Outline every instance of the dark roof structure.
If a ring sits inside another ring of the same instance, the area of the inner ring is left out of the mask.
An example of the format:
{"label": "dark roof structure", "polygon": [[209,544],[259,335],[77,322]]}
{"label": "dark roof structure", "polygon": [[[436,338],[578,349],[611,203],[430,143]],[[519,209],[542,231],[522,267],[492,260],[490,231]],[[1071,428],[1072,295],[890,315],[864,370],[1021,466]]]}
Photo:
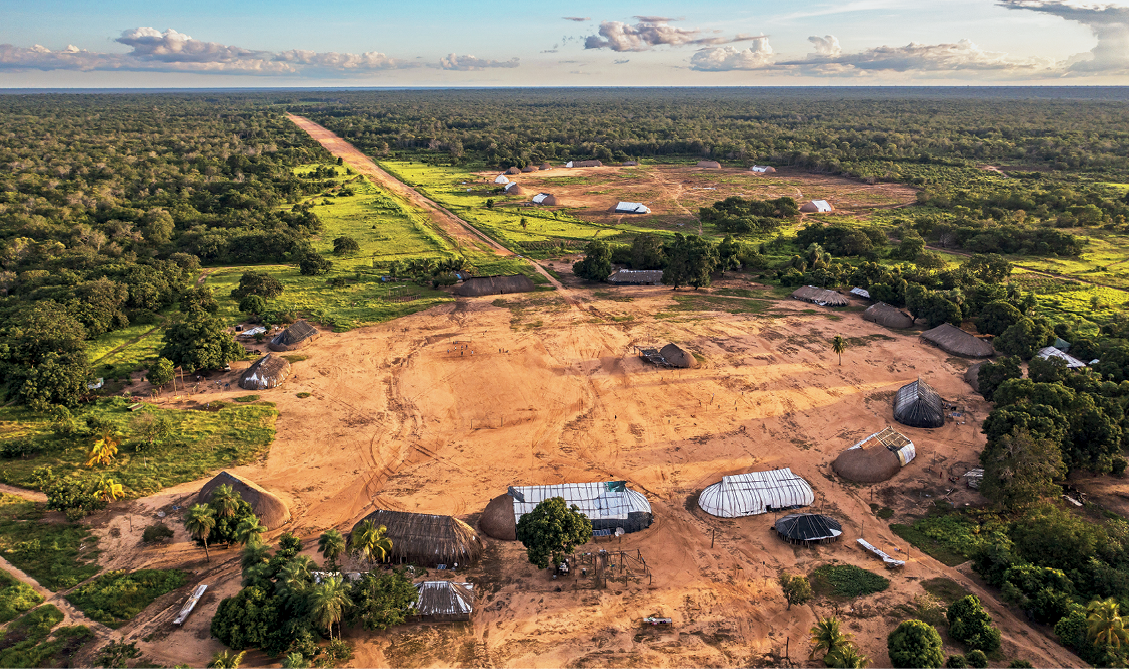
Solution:
{"label": "dark roof structure", "polygon": [[979,392],[979,372],[984,363],[983,361],[974,364],[969,367],[964,374],[964,378],[974,391]]}
{"label": "dark roof structure", "polygon": [[538,170],[537,166],[529,165],[527,166],[521,170],[524,173],[529,173],[537,171]]}
{"label": "dark roof structure", "polygon": [[923,339],[937,346],[946,352],[967,357],[990,357],[995,355],[995,350],[990,343],[948,323],[943,324],[921,334]]}
{"label": "dark roof structure", "polygon": [[621,163],[621,166],[626,167],[638,166],[638,162],[636,161],[626,161]]}
{"label": "dark roof structure", "polygon": [[473,277],[466,280],[456,289],[455,293],[460,296],[470,297],[527,292],[535,291],[535,286],[528,276],[521,274],[515,275],[499,275],[483,277]]}
{"label": "dark roof structure", "polygon": [[547,162],[546,162],[541,165],[539,169],[542,170],[551,170],[552,168],[551,164]]}
{"label": "dark roof structure", "polygon": [[849,304],[849,300],[844,296],[834,291],[823,289],[809,285],[800,288],[792,293],[792,298],[813,303],[823,306],[845,306]]}
{"label": "dark roof structure", "polygon": [[474,609],[475,598],[472,584],[464,582],[434,581],[426,581],[414,585],[418,592],[418,598],[415,605],[416,615],[429,620],[440,621],[468,621]]}
{"label": "dark roof structure", "polygon": [[828,543],[839,539],[842,534],[842,526],[836,519],[820,514],[790,514],[777,520],[773,528],[782,539],[791,543],[806,545]]}
{"label": "dark roof structure", "polygon": [[519,174],[520,170],[515,166],[507,169],[505,172],[506,175],[512,175]]}
{"label": "dark roof structure", "polygon": [[238,383],[241,388],[252,390],[263,390],[280,385],[289,376],[291,365],[286,359],[276,355],[268,354],[253,363],[241,373]]}
{"label": "dark roof structure", "polygon": [[269,529],[273,530],[290,520],[290,513],[285,503],[279,498],[251,481],[240,478],[225,471],[217,475],[203,486],[197,496],[197,503],[204,504],[210,501],[213,491],[221,485],[229,485],[245,501],[249,504],[261,523]]}
{"label": "dark roof structure", "polygon": [[692,354],[673,343],[669,343],[661,349],[659,353],[667,362],[671,367],[680,368],[696,368],[698,364],[697,360]]}
{"label": "dark roof structure", "polygon": [[883,302],[878,302],[868,307],[863,313],[864,320],[870,321],[888,328],[895,328],[899,329],[910,328],[913,324],[913,320],[908,314],[897,308]]}
{"label": "dark roof structure", "polygon": [[923,380],[919,379],[898,389],[894,400],[893,416],[898,422],[912,427],[929,428],[941,427],[944,423],[944,409],[942,400],[936,391]]}
{"label": "dark roof structure", "polygon": [[599,160],[582,160],[580,161],[570,161],[566,165],[566,167],[571,168],[602,167],[604,164]]}
{"label": "dark roof structure", "polygon": [[273,351],[280,352],[297,350],[307,345],[316,339],[319,334],[318,330],[304,320],[299,320],[271,340],[267,347]]}
{"label": "dark roof structure", "polygon": [[379,509],[362,518],[353,529],[366,520],[387,528],[386,536],[393,542],[388,559],[393,562],[414,564],[419,566],[434,567],[441,564],[450,567],[468,565],[478,560],[483,552],[483,544],[476,531],[465,523],[451,516],[413,513]]}

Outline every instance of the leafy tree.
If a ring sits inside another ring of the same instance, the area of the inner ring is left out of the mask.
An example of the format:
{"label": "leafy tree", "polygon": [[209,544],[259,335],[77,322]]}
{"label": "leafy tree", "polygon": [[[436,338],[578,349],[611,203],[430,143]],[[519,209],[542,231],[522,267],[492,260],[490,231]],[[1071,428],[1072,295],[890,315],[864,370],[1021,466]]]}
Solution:
{"label": "leafy tree", "polygon": [[677,232],[674,239],[665,243],[664,248],[668,261],[662,277],[663,284],[672,285],[674,290],[684,284],[699,288],[710,284],[710,274],[718,267],[719,260],[716,247],[707,240],[697,235],[685,236]]}
{"label": "leafy tree", "polygon": [[976,327],[980,333],[997,336],[1001,335],[1010,327],[1020,322],[1024,317],[1022,313],[1007,301],[998,300],[989,303],[982,308],[976,321]]}
{"label": "leafy tree", "polygon": [[980,281],[990,284],[998,284],[1008,277],[1012,272],[1013,267],[1011,263],[998,254],[990,253],[988,254],[974,254],[970,260],[963,265],[963,269]]}
{"label": "leafy tree", "polygon": [[992,625],[992,618],[983,607],[979,599],[974,595],[968,595],[949,606],[946,613],[950,636],[955,639],[964,643],[970,649],[988,652],[993,652],[1000,647],[1000,631]]}
{"label": "leafy tree", "polygon": [[100,493],[99,480],[57,476],[49,466],[37,468],[33,473],[33,484],[47,495],[47,509],[61,511],[71,520],[77,520],[105,507],[107,502]]}
{"label": "leafy tree", "polygon": [[612,272],[611,255],[611,248],[607,243],[597,240],[593,240],[587,244],[585,251],[585,258],[573,264],[573,272],[581,278],[593,281],[605,281]]}
{"label": "leafy tree", "polygon": [[1039,383],[1060,383],[1067,380],[1070,371],[1064,358],[1051,356],[1046,358],[1038,357],[1032,358],[1028,365],[1028,377],[1033,381]]}
{"label": "leafy tree", "polygon": [[239,502],[243,500],[234,490],[232,486],[227,484],[221,484],[214,489],[209,499],[209,504],[216,512],[218,518],[231,518],[235,517],[239,508]]}
{"label": "leafy tree", "polygon": [[1029,318],[1022,318],[1020,321],[1009,327],[996,339],[995,344],[996,348],[1005,354],[1019,357],[1025,360],[1032,358],[1039,349],[1052,343],[1054,339],[1054,333],[1045,323],[1035,321]]}
{"label": "leafy tree", "polygon": [[809,657],[813,657],[821,652],[826,656],[837,651],[842,647],[849,644],[852,635],[841,630],[841,621],[835,617],[820,617],[817,622],[810,630],[810,640],[812,644],[812,650]]}
{"label": "leafy tree", "polygon": [[166,327],[163,346],[159,355],[190,372],[205,369],[221,369],[230,361],[242,359],[245,355],[242,347],[236,343],[221,319],[215,316],[204,314],[193,314]]}
{"label": "leafy tree", "polygon": [[354,585],[351,596],[356,606],[355,617],[362,622],[364,629],[372,631],[381,631],[395,625],[402,624],[411,612],[417,600],[418,593],[411,581],[399,570],[379,575],[372,573],[367,573]]}
{"label": "leafy tree", "polygon": [[63,355],[51,352],[46,354],[36,366],[19,367],[11,370],[8,378],[10,387],[14,387],[16,398],[37,412],[43,412],[53,405],[75,407],[81,398],[89,392],[87,387],[92,375],[89,365],[84,355],[74,354]]}
{"label": "leafy tree", "polygon": [[794,604],[802,604],[812,599],[813,595],[809,582],[805,577],[799,575],[793,576],[786,573],[781,573],[779,580],[785,598],[788,604],[788,610]]}
{"label": "leafy tree", "polygon": [[333,239],[334,253],[337,255],[346,255],[356,253],[360,251],[360,246],[356,239],[349,236],[342,236]]}
{"label": "leafy tree", "polygon": [[1096,645],[1107,645],[1118,649],[1125,643],[1129,642],[1129,630],[1125,626],[1125,622],[1120,615],[1118,603],[1112,599],[1096,600],[1090,603],[1087,609],[1087,640]]}
{"label": "leafy tree", "polygon": [[348,588],[340,576],[328,576],[313,591],[311,601],[311,614],[315,623],[329,631],[331,640],[333,637],[333,626],[341,620],[353,603],[349,596]]}
{"label": "leafy tree", "polygon": [[832,351],[838,355],[839,364],[841,367],[841,358],[843,353],[847,349],[848,345],[847,341],[841,335],[837,335],[832,338],[831,343]]}
{"label": "leafy tree", "polygon": [[280,645],[279,639],[283,626],[283,602],[272,597],[260,586],[249,586],[242,589],[233,597],[225,598],[219,605],[211,623],[211,633],[224,644],[235,650],[258,647],[265,649],[273,649]]}
{"label": "leafy tree", "polygon": [[1034,665],[1030,661],[1021,659],[1014,659],[1009,663],[1008,668],[1011,669],[1034,669]]}
{"label": "leafy tree", "polygon": [[924,239],[914,231],[910,230],[903,230],[902,237],[897,253],[898,257],[905,260],[915,260],[925,249],[926,244]]}
{"label": "leafy tree", "polygon": [[335,572],[338,570],[337,563],[338,558],[345,552],[346,546],[346,542],[344,537],[337,529],[329,529],[320,536],[318,542],[318,550],[323,556],[325,560],[325,569],[330,572]]}
{"label": "leafy tree", "polygon": [[146,373],[146,378],[154,387],[160,387],[172,381],[175,375],[175,365],[169,360],[159,356]]}
{"label": "leafy tree", "polygon": [[299,270],[300,274],[308,276],[315,276],[327,274],[332,269],[333,263],[315,251],[309,249],[302,257],[299,262]]}
{"label": "leafy tree", "polygon": [[631,268],[637,270],[649,270],[662,269],[665,262],[665,258],[661,239],[657,235],[649,234],[640,234],[635,237],[631,246]]}
{"label": "leafy tree", "polygon": [[244,546],[261,544],[262,540],[262,536],[268,529],[261,524],[256,516],[252,515],[242,519],[236,528],[235,533],[235,537],[238,542]]}
{"label": "leafy tree", "polygon": [[91,467],[98,465],[105,466],[111,464],[116,457],[120,443],[120,436],[108,431],[95,440],[91,448],[86,466]]}
{"label": "leafy tree", "polygon": [[1058,581],[1063,572],[1077,567],[1080,556],[1094,555],[1099,547],[1106,545],[1110,540],[1102,526],[1090,522],[1054,505],[1048,504],[1030,510],[1012,523],[1009,532],[1017,554],[1032,563],[1050,567],[1056,573],[1036,574],[1042,580],[1052,579],[1055,588],[1066,591],[1072,590],[1068,581]]}
{"label": "leafy tree", "polygon": [[240,279],[239,286],[231,292],[231,298],[240,299],[249,295],[258,295],[266,299],[275,299],[284,292],[284,285],[277,279],[268,274],[260,272],[245,272]]}
{"label": "leafy tree", "polygon": [[994,502],[1010,510],[1019,510],[1061,494],[1061,489],[1055,482],[1064,478],[1067,472],[1059,444],[1050,438],[1034,436],[1024,427],[1015,427],[1010,433],[988,443],[980,455],[980,461],[984,471],[981,493]]}
{"label": "leafy tree", "polygon": [[988,667],[988,659],[984,651],[977,649],[971,651],[965,656],[968,666],[975,669],[984,669]]}
{"label": "leafy tree", "polygon": [[252,294],[244,297],[240,300],[238,307],[241,312],[255,316],[260,316],[266,312],[267,308],[267,304],[264,298],[259,295]]}
{"label": "leafy tree", "polygon": [[911,619],[902,622],[888,637],[888,652],[893,666],[899,668],[940,668],[945,660],[942,650],[942,640],[936,629],[921,620]]}
{"label": "leafy tree", "polygon": [[1021,564],[1010,567],[1005,573],[1002,593],[1004,600],[1016,605],[1025,611],[1038,623],[1053,624],[1069,613],[1071,605],[1073,585],[1068,577],[1060,570],[1052,568],[1027,564]]}
{"label": "leafy tree", "polygon": [[361,556],[371,565],[385,561],[392,548],[392,542],[386,535],[387,530],[386,526],[377,524],[370,520],[364,520],[352,532],[351,537],[352,551]]}
{"label": "leafy tree", "polygon": [[963,654],[956,654],[951,656],[946,660],[945,667],[952,669],[964,669],[969,666]]}
{"label": "leafy tree", "polygon": [[162,441],[170,437],[174,432],[174,427],[171,421],[165,416],[156,416],[148,412],[136,414],[131,421],[134,432],[148,443],[150,449],[155,441]]}
{"label": "leafy tree", "polygon": [[182,293],[179,302],[180,310],[185,313],[202,313],[215,314],[218,310],[218,304],[215,299],[213,292],[205,286],[201,286],[188,289]]}
{"label": "leafy tree", "polygon": [[189,510],[185,519],[185,527],[193,538],[203,542],[207,561],[210,561],[207,540],[215,526],[215,511],[206,505],[194,504]]}
{"label": "leafy tree", "polygon": [[1022,371],[1019,358],[1014,357],[999,358],[996,362],[986,361],[982,363],[978,374],[978,383],[979,391],[987,400],[992,401],[995,390],[1006,380],[1022,378]]}
{"label": "leafy tree", "polygon": [[540,502],[531,512],[523,514],[517,525],[516,531],[517,539],[525,546],[528,558],[531,563],[542,569],[548,567],[550,563],[557,564],[563,556],[571,552],[575,546],[585,544],[591,537],[593,531],[591,521],[574,505],[568,507],[563,497],[553,497]]}

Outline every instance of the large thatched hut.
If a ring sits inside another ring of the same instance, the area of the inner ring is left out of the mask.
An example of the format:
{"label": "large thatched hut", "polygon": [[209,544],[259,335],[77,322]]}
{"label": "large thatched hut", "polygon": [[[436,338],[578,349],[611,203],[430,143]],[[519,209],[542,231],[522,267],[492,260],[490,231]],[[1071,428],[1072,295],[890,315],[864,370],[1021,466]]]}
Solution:
{"label": "large thatched hut", "polygon": [[695,368],[699,366],[697,360],[692,354],[673,343],[669,343],[660,350],[660,354],[671,367],[682,368]]}
{"label": "large thatched hut", "polygon": [[451,516],[413,513],[379,509],[362,518],[353,529],[354,533],[361,522],[368,520],[378,526],[382,525],[387,528],[386,537],[392,541],[392,548],[388,557],[390,562],[415,564],[419,566],[434,567],[441,564],[450,567],[468,565],[478,560],[483,552],[483,544],[476,531],[465,523]]}
{"label": "large thatched hut", "polygon": [[269,350],[278,352],[293,351],[305,347],[316,339],[319,335],[319,331],[304,320],[299,320],[271,340],[268,345]]}
{"label": "large thatched hut", "polygon": [[504,174],[509,175],[513,175],[518,174],[520,173],[520,169],[515,166],[514,166],[507,169]]}
{"label": "large thatched hut", "polygon": [[570,161],[564,166],[568,168],[602,167],[603,163],[599,160],[581,160],[579,161]]}
{"label": "large thatched hut", "polygon": [[489,536],[504,540],[516,540],[516,526],[522,515],[531,512],[542,501],[555,497],[562,497],[568,506],[575,505],[590,519],[595,533],[610,534],[619,528],[628,533],[644,530],[651,525],[653,518],[650,504],[642,494],[628,489],[625,481],[559,484],[539,486],[510,487],[507,492],[493,499],[487,506],[479,520],[479,528]]}
{"label": "large thatched hut", "polygon": [[210,501],[213,491],[221,485],[229,485],[245,501],[249,504],[261,523],[269,529],[276,529],[290,520],[290,513],[285,503],[279,498],[251,481],[237,477],[225,471],[217,475],[202,487],[198,494],[196,502],[200,504],[204,504]]}
{"label": "large thatched hut", "polygon": [[814,200],[803,203],[798,210],[804,213],[831,213],[833,209],[832,205],[825,200]]}
{"label": "large thatched hut", "polygon": [[897,391],[894,399],[893,416],[900,423],[914,427],[927,428],[934,428],[944,426],[944,406],[939,394],[923,380],[920,379],[904,386]]}
{"label": "large thatched hut", "polygon": [[539,169],[542,170],[550,170],[552,169],[552,165],[550,163],[546,162],[541,165]]}
{"label": "large thatched hut", "polygon": [[509,183],[504,189],[504,194],[510,196],[514,196],[523,195],[527,193],[521,186],[516,183]]}
{"label": "large thatched hut", "polygon": [[964,378],[974,391],[979,392],[979,372],[984,363],[985,362],[978,362],[969,367],[964,374]]}
{"label": "large thatched hut", "polygon": [[921,334],[922,338],[949,353],[969,357],[992,357],[995,353],[993,346],[988,342],[948,323],[940,325]]}
{"label": "large thatched hut", "polygon": [[838,521],[828,516],[820,514],[791,514],[776,520],[773,528],[783,540],[794,544],[807,545],[828,543],[838,540],[842,533],[842,526]]}
{"label": "large thatched hut", "polygon": [[870,321],[888,328],[896,328],[900,329],[909,328],[913,326],[913,320],[908,314],[897,308],[883,302],[878,302],[868,307],[863,313],[864,320]]}
{"label": "large thatched hut", "polygon": [[521,172],[525,173],[529,173],[537,171],[538,170],[537,166],[529,165],[524,168],[522,168]]}
{"label": "large thatched hut", "polygon": [[722,166],[716,161],[700,161],[697,163],[697,167],[701,168],[718,169]]}
{"label": "large thatched hut", "polygon": [[241,388],[252,390],[263,390],[278,386],[288,377],[291,367],[289,361],[277,355],[267,354],[250,365],[240,376],[238,383]]}
{"label": "large thatched hut", "polygon": [[823,306],[845,306],[849,304],[849,300],[844,296],[834,291],[823,289],[809,285],[800,288],[792,293],[792,298],[813,303]]}
{"label": "large thatched hut", "polygon": [[500,276],[472,277],[463,282],[455,291],[457,295],[469,297],[526,292],[531,292],[535,290],[533,282],[524,274]]}
{"label": "large thatched hut", "polygon": [[839,455],[832,463],[832,470],[842,478],[857,483],[876,483],[888,480],[898,473],[902,468],[916,457],[915,445],[905,436],[888,426],[882,430],[868,436]]}

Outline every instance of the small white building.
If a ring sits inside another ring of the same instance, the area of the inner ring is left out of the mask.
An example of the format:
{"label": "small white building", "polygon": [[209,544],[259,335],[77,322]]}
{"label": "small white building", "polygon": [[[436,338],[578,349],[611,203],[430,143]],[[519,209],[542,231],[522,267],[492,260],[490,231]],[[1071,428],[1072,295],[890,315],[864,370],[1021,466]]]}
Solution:
{"label": "small white building", "polygon": [[806,203],[800,207],[800,212],[811,213],[829,213],[833,211],[833,207],[825,200],[813,200]]}
{"label": "small white building", "polygon": [[507,176],[503,174],[499,174],[494,181],[495,184],[506,184],[511,183]]}
{"label": "small white building", "polygon": [[619,202],[615,209],[615,213],[624,214],[647,214],[652,213],[650,209],[641,203],[625,202]]}
{"label": "small white building", "polygon": [[1068,369],[1076,369],[1086,367],[1086,363],[1052,346],[1040,349],[1037,353],[1037,357],[1044,359],[1055,358],[1060,358],[1066,361]]}
{"label": "small white building", "polygon": [[808,481],[786,469],[748,473],[740,475],[723,477],[721,481],[706,488],[700,495],[698,502],[701,509],[712,515],[725,518],[734,518],[808,506],[814,502],[814,493]]}
{"label": "small white building", "polygon": [[768,166],[761,166],[755,165],[749,170],[757,174],[770,174],[776,172],[775,168]]}

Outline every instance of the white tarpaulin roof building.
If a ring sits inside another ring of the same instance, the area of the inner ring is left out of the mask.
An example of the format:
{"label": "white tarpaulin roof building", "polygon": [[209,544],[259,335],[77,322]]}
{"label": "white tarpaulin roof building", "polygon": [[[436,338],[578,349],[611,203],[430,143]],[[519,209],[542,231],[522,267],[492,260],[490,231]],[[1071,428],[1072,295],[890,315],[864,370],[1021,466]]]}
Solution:
{"label": "white tarpaulin roof building", "polygon": [[859,287],[855,287],[850,290],[850,293],[867,299],[871,299],[870,295],[868,290]]}
{"label": "white tarpaulin roof building", "polygon": [[509,184],[509,178],[502,173],[495,178],[494,183],[497,184]]}
{"label": "white tarpaulin roof building", "polygon": [[551,196],[546,193],[539,193],[532,198],[532,202],[536,204],[540,204],[547,198]]}
{"label": "white tarpaulin roof building", "polygon": [[650,209],[641,203],[625,202],[619,202],[615,209],[615,213],[622,213],[645,214],[650,213]]}
{"label": "white tarpaulin roof building", "polygon": [[532,511],[542,501],[555,497],[562,497],[568,506],[575,505],[592,521],[609,520],[621,520],[626,521],[631,513],[651,514],[651,506],[643,494],[627,489],[625,481],[611,481],[609,482],[576,483],[535,486],[509,487],[509,493],[513,498],[515,522],[520,521],[521,516]]}
{"label": "white tarpaulin roof building", "polygon": [[755,165],[751,167],[751,171],[758,173],[764,173],[775,172],[774,168],[766,166],[759,166]]}
{"label": "white tarpaulin roof building", "polygon": [[1087,367],[1086,363],[1052,346],[1040,349],[1037,353],[1037,357],[1044,359],[1048,359],[1053,357],[1065,360],[1069,369],[1073,369]]}
{"label": "white tarpaulin roof building", "polygon": [[913,442],[907,437],[898,432],[891,427],[887,427],[863,439],[848,450],[863,448],[872,448],[878,446],[884,447],[896,455],[901,465],[905,466],[916,457],[916,451]]}
{"label": "white tarpaulin roof building", "polygon": [[511,182],[505,186],[504,191],[508,192],[513,188],[518,187],[518,184],[515,182]]}
{"label": "white tarpaulin roof building", "polygon": [[772,510],[790,509],[811,505],[814,501],[814,494],[810,485],[802,478],[785,469],[755,472],[740,475],[723,477],[721,481],[706,488],[699,497],[699,506],[709,514],[720,517],[731,518],[765,513]]}

